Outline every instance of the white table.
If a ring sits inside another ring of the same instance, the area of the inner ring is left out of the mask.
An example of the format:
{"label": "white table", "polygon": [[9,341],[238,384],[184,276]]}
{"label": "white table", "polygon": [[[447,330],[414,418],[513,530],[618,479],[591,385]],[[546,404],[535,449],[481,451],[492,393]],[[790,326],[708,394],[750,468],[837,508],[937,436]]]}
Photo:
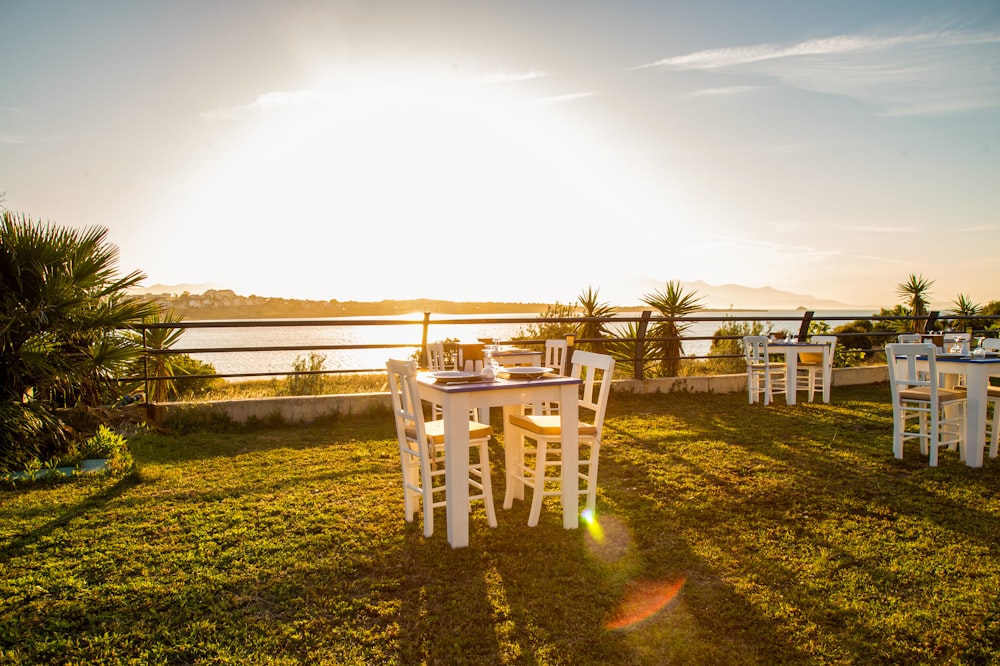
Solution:
{"label": "white table", "polygon": [[[831,351],[831,344],[815,342],[768,341],[767,346],[767,353],[783,355],[786,366],[786,405],[796,405],[798,360],[798,353],[822,353],[824,368],[829,367],[829,355]],[[830,403],[831,373],[824,371],[823,376],[823,403]]]}
{"label": "white table", "polygon": [[[468,479],[468,422],[470,410],[478,408],[503,407],[505,428],[510,414],[523,404],[542,402],[559,402],[565,405],[577,404],[580,379],[567,377],[544,378],[535,380],[519,380],[497,379],[491,382],[440,384],[426,374],[420,374],[418,378],[421,399],[441,405],[445,424],[446,503],[448,541],[454,548],[465,547],[469,544]],[[579,484],[578,409],[560,410],[562,432],[566,434],[562,444],[562,490],[563,524],[566,529],[578,528],[579,496],[577,492]],[[514,444],[505,434],[505,447]],[[518,490],[517,496],[523,499],[523,485]]]}
{"label": "white table", "polygon": [[542,363],[543,351],[514,348],[502,348],[492,353],[492,355],[501,366],[507,367],[522,366],[541,367]]}
{"label": "white table", "polygon": [[[936,358],[936,367],[939,374],[965,375],[967,395],[966,430],[964,441],[966,464],[971,467],[982,467],[986,437],[985,432],[988,384],[990,376],[1000,376],[1000,357],[994,356],[980,358],[943,354],[938,354]],[[928,364],[925,357],[922,361],[918,357],[916,365],[918,370],[927,371]]]}

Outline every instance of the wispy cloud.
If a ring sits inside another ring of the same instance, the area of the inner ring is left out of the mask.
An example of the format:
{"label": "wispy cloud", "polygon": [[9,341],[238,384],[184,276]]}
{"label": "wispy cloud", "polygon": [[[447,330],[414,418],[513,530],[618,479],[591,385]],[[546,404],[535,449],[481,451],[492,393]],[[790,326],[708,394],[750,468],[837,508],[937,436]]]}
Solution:
{"label": "wispy cloud", "polygon": [[553,77],[552,73],[541,70],[533,70],[525,72],[494,72],[483,75],[482,81],[486,83],[504,83],[531,80],[534,79]]}
{"label": "wispy cloud", "polygon": [[596,94],[594,91],[586,91],[588,92],[573,93],[546,97],[538,99],[535,103],[542,105],[549,105],[567,103],[590,97]]}
{"label": "wispy cloud", "polygon": [[229,107],[220,107],[200,113],[200,117],[210,120],[218,120],[233,119],[257,112],[268,112],[308,105],[327,99],[330,95],[322,91],[312,90],[302,91],[275,91],[262,94],[249,104]]}
{"label": "wispy cloud", "polygon": [[748,94],[764,88],[763,86],[730,86],[726,87],[706,88],[693,91],[687,94],[690,97],[702,97],[725,96]]}
{"label": "wispy cloud", "polygon": [[848,225],[841,227],[844,232],[855,233],[898,233],[911,234],[919,232],[919,228],[911,226],[880,225],[870,224],[868,225]]}
{"label": "wispy cloud", "polygon": [[845,35],[809,40],[788,45],[764,44],[706,50],[661,59],[639,67],[713,71],[770,76],[798,88],[851,97],[876,106],[885,115],[937,114],[971,110],[1000,108],[1000,32],[943,31],[889,36]]}

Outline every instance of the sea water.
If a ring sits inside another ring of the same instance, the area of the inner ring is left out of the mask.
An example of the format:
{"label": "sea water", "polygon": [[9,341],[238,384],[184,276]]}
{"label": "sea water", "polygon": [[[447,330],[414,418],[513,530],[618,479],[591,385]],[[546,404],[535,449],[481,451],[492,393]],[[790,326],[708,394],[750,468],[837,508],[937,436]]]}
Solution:
{"label": "sea water", "polygon": [[[328,326],[297,326],[211,327],[186,329],[175,348],[186,350],[193,358],[212,364],[219,374],[268,373],[284,374],[291,371],[296,360],[309,358],[310,350],[273,351],[255,351],[260,347],[293,346],[305,347],[335,345],[410,345],[396,348],[316,350],[324,359],[323,370],[382,370],[389,358],[409,358],[420,348],[423,324],[375,325],[350,325],[351,318],[329,318],[346,325]],[[456,339],[462,342],[475,342],[482,338],[508,341],[527,332],[530,325],[543,322],[536,314],[502,315],[478,315],[433,315],[428,330],[428,341]],[[703,312],[698,315],[713,320],[691,322],[685,334],[685,338],[709,338],[729,319],[739,321],[748,318],[761,319],[765,329],[782,330],[797,334],[803,312],[794,310],[758,311]],[[827,321],[832,328],[873,313],[856,311],[816,311],[814,320]],[[710,350],[711,340],[684,340],[683,347],[685,355],[704,356]],[[367,320],[422,321],[423,313],[411,313],[405,315],[363,318]],[[434,320],[492,320],[484,323],[454,324],[436,324]],[[208,348],[241,348],[249,351],[215,353],[196,351]],[[610,329],[625,329],[629,319],[640,317],[638,311],[619,315],[627,321]],[[502,319],[515,319],[519,321],[494,323]]]}

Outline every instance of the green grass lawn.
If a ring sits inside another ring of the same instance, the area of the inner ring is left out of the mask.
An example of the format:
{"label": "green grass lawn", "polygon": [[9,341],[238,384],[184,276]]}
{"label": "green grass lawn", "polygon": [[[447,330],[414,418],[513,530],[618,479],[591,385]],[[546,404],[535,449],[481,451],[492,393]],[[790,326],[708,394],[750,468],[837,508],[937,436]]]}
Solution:
{"label": "green grass lawn", "polygon": [[489,529],[481,505],[472,511],[469,548],[453,550],[447,544],[443,509],[432,538],[423,539],[421,522],[404,523],[397,446],[389,413],[300,427],[260,428],[238,432],[144,435],[131,440],[140,471],[128,478],[100,478],[0,489],[0,663],[409,664],[592,664],[999,663],[1000,652],[1000,460],[970,470],[948,451],[934,470],[912,449],[902,462],[892,458],[889,389],[884,385],[835,388],[833,404],[748,406],[745,395],[612,396],[601,460],[597,526],[564,531],[556,500],[547,503],[538,528],[527,528],[527,502],[503,512],[503,454],[499,442],[492,448],[499,528]]}

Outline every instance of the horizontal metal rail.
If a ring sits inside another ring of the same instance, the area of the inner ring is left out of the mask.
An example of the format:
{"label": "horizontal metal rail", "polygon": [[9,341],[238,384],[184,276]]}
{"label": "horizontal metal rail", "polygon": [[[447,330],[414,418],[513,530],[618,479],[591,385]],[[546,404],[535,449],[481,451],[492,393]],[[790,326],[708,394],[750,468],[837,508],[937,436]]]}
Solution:
{"label": "horizontal metal rail", "polygon": [[[178,379],[172,376],[156,376],[149,373],[149,358],[182,354],[232,354],[280,351],[343,351],[373,349],[403,349],[426,350],[429,327],[434,326],[513,324],[540,325],[567,324],[578,330],[584,324],[591,323],[618,326],[636,324],[637,337],[575,338],[576,345],[610,343],[630,345],[634,351],[630,360],[636,378],[643,378],[647,365],[669,361],[732,358],[742,358],[742,354],[655,356],[645,353],[648,347],[670,342],[741,340],[740,335],[654,336],[645,333],[658,324],[673,323],[682,329],[697,322],[740,323],[768,323],[795,322],[798,326],[798,337],[805,337],[815,319],[813,311],[804,311],[799,316],[767,314],[734,316],[725,312],[685,317],[664,317],[647,310],[633,316],[595,317],[546,317],[542,316],[473,318],[451,317],[432,320],[429,312],[419,319],[351,319],[347,318],[185,321],[148,323],[133,327],[142,332],[144,363],[143,376],[122,378],[118,381],[143,381],[148,392],[150,381]],[[249,346],[223,346],[207,348],[151,348],[146,344],[148,330],[161,329],[315,327],[374,326],[422,326],[421,340],[393,343]],[[384,368],[338,368],[315,370],[225,373],[186,375],[191,378],[248,378],[305,375],[359,374],[384,372]],[[868,321],[875,323],[919,321],[929,330],[941,317],[936,311],[920,317],[884,315],[824,315],[818,320],[826,323]],[[960,324],[964,322],[988,323],[989,329],[972,330],[973,335],[994,334],[1000,325],[1000,317],[945,315],[944,320]],[[846,341],[855,338],[889,339],[897,335],[898,331],[837,332],[838,337]],[[519,340],[517,344],[527,346],[544,346],[545,340]],[[847,345],[857,351],[869,354],[881,352],[882,346],[860,349]]]}

